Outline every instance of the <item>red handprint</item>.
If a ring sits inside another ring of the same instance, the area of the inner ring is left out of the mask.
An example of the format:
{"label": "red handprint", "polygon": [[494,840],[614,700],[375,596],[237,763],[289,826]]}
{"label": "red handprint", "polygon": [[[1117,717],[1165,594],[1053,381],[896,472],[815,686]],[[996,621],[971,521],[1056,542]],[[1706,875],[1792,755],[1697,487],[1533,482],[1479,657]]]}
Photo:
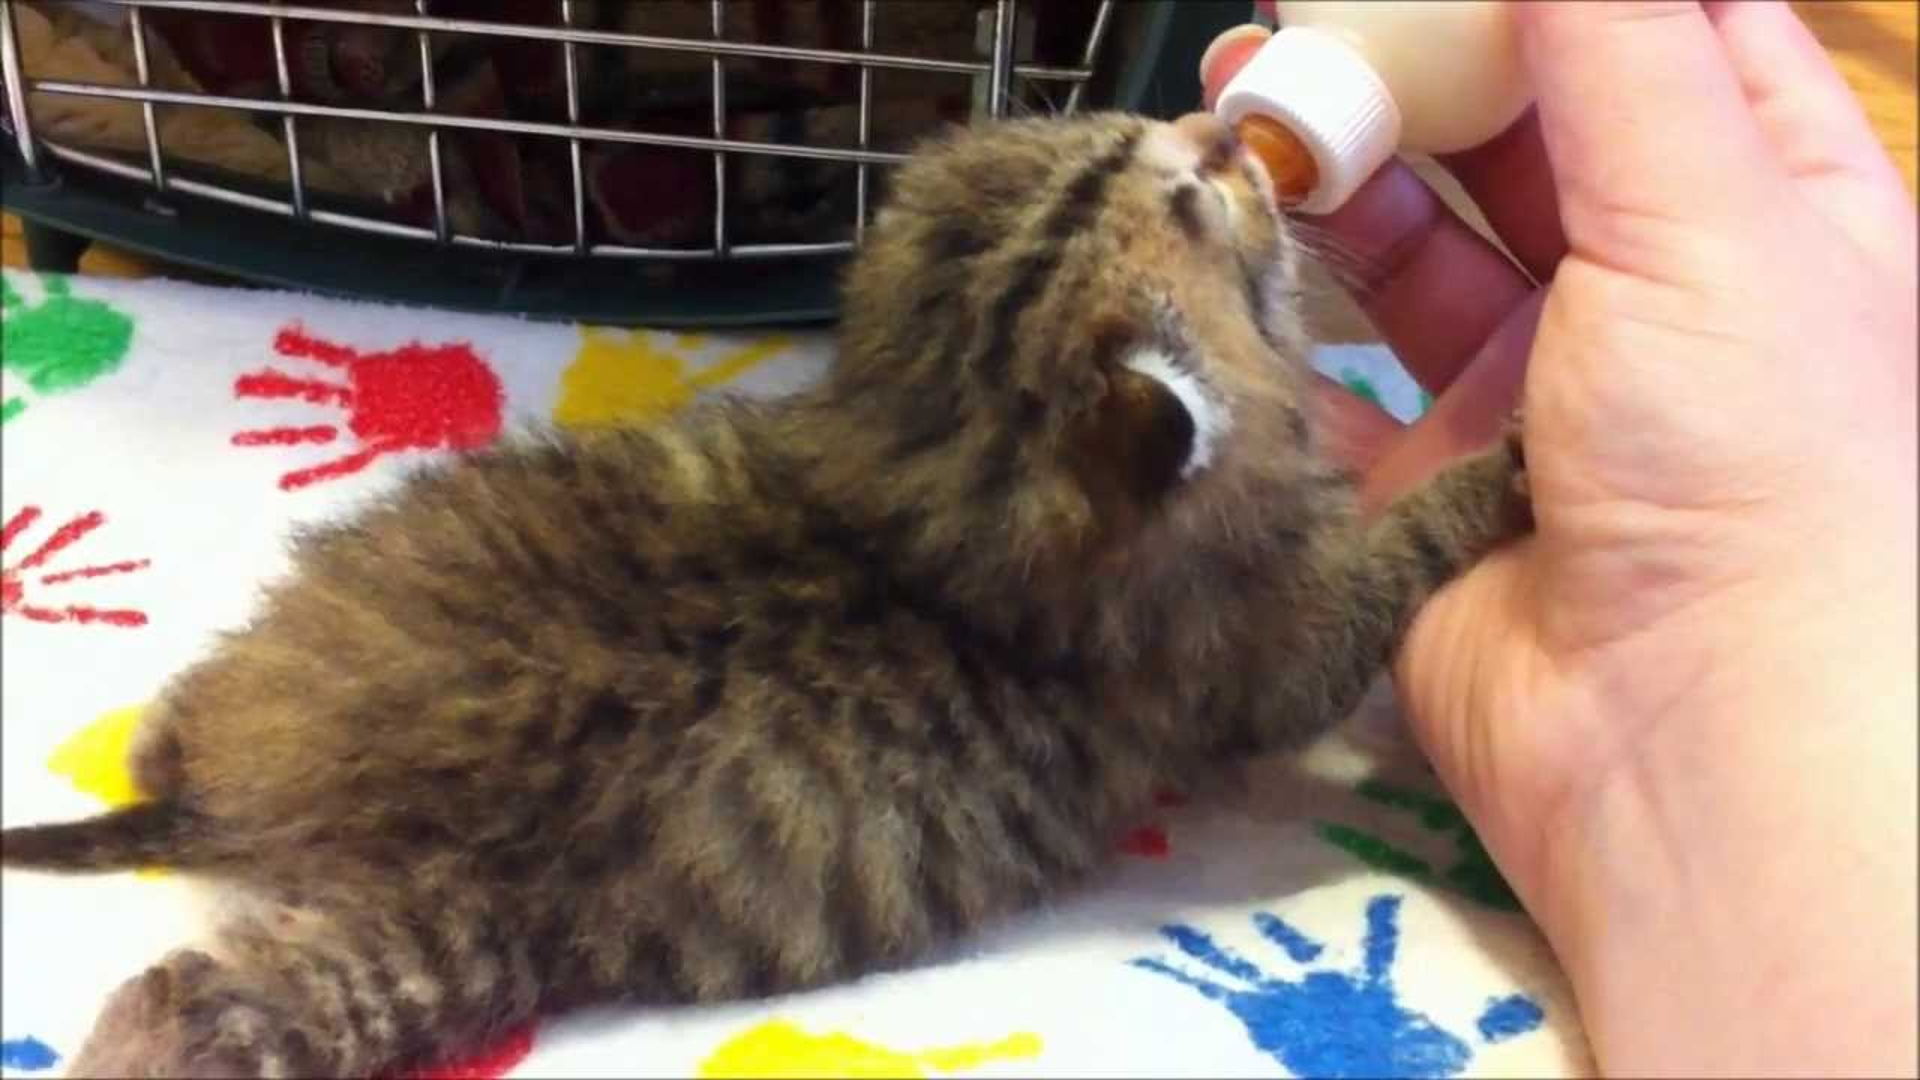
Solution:
{"label": "red handprint", "polygon": [[[137,610],[96,608],[88,605],[72,605],[55,608],[27,602],[28,572],[39,569],[61,551],[75,544],[106,521],[104,513],[96,510],[70,519],[21,561],[0,569],[0,615],[16,615],[39,622],[99,623],[121,627],[139,627],[149,622],[146,614]],[[147,568],[150,560],[139,559],[40,574],[36,580],[44,587],[75,580],[135,572]],[[11,517],[0,530],[0,555],[42,515],[39,507],[27,506]]]}
{"label": "red handprint", "polygon": [[[277,333],[273,348],[282,356],[313,360],[344,373],[345,383],[319,378],[297,378],[273,367],[239,377],[233,390],[239,398],[288,399],[338,406],[347,412],[347,427],[360,444],[359,449],[323,464],[290,472],[280,478],[279,487],[290,492],[316,482],[356,473],[384,454],[414,450],[473,450],[491,443],[501,430],[503,393],[496,374],[464,342],[431,346],[413,342],[391,351],[365,352],[310,336],[296,323]],[[305,427],[281,427],[240,432],[231,438],[235,446],[325,444],[339,437],[337,426],[324,424]]]}
{"label": "red handprint", "polygon": [[[1122,839],[1119,846],[1123,852],[1143,858],[1164,859],[1170,854],[1170,842],[1163,826],[1155,822],[1139,826],[1128,832]],[[1165,809],[1183,806],[1186,800],[1179,794],[1169,791],[1160,791],[1153,797],[1156,808]]]}
{"label": "red handprint", "polygon": [[534,1028],[526,1025],[510,1033],[489,1049],[469,1058],[411,1070],[400,1075],[397,1080],[498,1080],[520,1064],[531,1052],[534,1042]]}

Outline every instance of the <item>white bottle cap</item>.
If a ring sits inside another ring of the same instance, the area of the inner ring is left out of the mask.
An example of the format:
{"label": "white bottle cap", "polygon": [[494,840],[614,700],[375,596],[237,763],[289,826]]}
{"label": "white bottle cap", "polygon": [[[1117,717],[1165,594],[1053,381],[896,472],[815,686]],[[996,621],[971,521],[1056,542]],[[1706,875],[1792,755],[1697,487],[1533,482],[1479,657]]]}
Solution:
{"label": "white bottle cap", "polygon": [[1304,26],[1285,27],[1268,40],[1222,90],[1213,112],[1231,127],[1250,114],[1262,114],[1282,122],[1308,149],[1314,157],[1319,183],[1296,208],[1310,214],[1326,214],[1342,205],[1362,183],[1394,155],[1400,138],[1401,114],[1384,82],[1359,53],[1331,34]]}

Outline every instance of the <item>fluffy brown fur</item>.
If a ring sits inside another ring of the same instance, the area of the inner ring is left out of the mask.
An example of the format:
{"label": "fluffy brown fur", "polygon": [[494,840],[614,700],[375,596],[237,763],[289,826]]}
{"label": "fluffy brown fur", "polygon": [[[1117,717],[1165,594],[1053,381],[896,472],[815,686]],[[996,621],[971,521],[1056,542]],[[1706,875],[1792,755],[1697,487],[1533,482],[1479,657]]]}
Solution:
{"label": "fluffy brown fur", "polygon": [[270,590],[255,621],[177,679],[147,718],[131,765],[149,802],[85,822],[10,828],[0,838],[5,865],[81,871],[163,863],[211,878],[257,901],[200,949],[173,954],[114,994],[75,1065],[77,1076],[365,1075],[461,1047],[538,1012],[593,1002],[707,1002],[805,988],[911,963],[990,919],[1047,901],[1103,860],[1115,829],[1162,783],[1186,783],[1239,754],[1300,745],[1346,715],[1390,654],[1421,599],[1527,521],[1513,441],[1457,466],[1362,527],[1345,480],[1315,453],[1307,412],[1305,349],[1290,302],[1297,252],[1258,171],[1206,117],[1169,125],[1110,115],[1015,122],[944,137],[901,171],[848,280],[840,361],[821,386],[778,404],[712,403],[653,430],[531,437],[423,474],[356,520],[301,536],[294,572]]}

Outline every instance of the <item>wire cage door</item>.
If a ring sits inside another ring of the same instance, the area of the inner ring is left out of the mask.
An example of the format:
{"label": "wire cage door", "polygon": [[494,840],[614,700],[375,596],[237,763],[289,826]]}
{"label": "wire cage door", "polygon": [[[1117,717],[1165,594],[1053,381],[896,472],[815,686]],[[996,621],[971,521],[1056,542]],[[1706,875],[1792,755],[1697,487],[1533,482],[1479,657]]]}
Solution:
{"label": "wire cage door", "polygon": [[[1139,108],[1178,22],[1194,37],[1245,13],[1245,5],[1098,0],[261,0],[0,0],[0,84],[5,90],[7,204],[29,219],[265,282],[466,307],[671,323],[781,321],[831,316],[835,266],[858,244],[887,175],[919,136],[952,122],[1100,106]],[[375,265],[409,277],[397,282],[372,281]]]}

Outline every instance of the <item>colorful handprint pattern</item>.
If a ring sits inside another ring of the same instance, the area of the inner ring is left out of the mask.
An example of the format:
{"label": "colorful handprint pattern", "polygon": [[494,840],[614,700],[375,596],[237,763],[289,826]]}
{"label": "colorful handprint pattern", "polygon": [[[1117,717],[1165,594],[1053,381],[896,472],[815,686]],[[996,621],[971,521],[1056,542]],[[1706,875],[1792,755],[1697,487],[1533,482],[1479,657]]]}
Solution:
{"label": "colorful handprint pattern", "polygon": [[[1085,960],[1080,972],[1130,998],[1142,973],[1178,988],[1164,1010],[1167,1025],[1180,1025],[1180,1010],[1225,1010],[1257,1053],[1294,1076],[1454,1076],[1470,1070],[1482,1051],[1539,1032],[1548,1014],[1538,998],[1514,992],[1488,998],[1472,1019],[1438,1019],[1409,1003],[1394,976],[1401,935],[1402,896],[1383,892],[1365,904],[1356,963],[1336,962],[1341,949],[1300,931],[1291,917],[1259,910],[1250,919],[1272,957],[1243,957],[1194,925],[1175,921],[1158,932],[1166,952],[1143,953],[1140,941],[1118,941],[1115,953]],[[483,335],[384,333],[306,315],[261,321],[259,348],[236,366],[210,365],[209,395],[224,408],[204,424],[209,442],[233,458],[269,459],[282,491],[295,492],[362,473],[389,455],[431,456],[485,447],[508,431],[512,399],[533,381],[510,379]],[[44,493],[7,511],[0,526],[0,615],[20,623],[124,631],[168,618],[162,591],[128,592],[166,570],[165,547],[146,546],[111,500],[61,488],[61,504]],[[1025,1019],[1016,1004],[982,1001],[1006,1017],[983,1042],[937,1037],[945,1013],[930,1007],[923,1020],[936,1034],[913,1040],[878,1039],[856,1013],[803,1025],[771,1011],[730,1031],[716,1030],[703,1051],[675,1069],[709,1077],[1010,1075],[1073,1066],[1051,1027]],[[554,396],[517,405],[563,428],[651,424],[793,348],[784,335],[725,342],[645,331],[576,328],[561,361],[547,368]],[[155,316],[135,303],[78,297],[69,279],[44,275],[35,286],[16,276],[0,279],[8,397],[0,416],[12,452],[41,425],[11,421],[45,408],[85,405],[84,387],[111,388]],[[1313,833],[1367,870],[1395,875],[1511,913],[1519,907],[1456,807],[1421,785],[1363,780],[1350,792],[1373,816],[1332,814],[1310,823]],[[97,712],[46,758],[46,769],[106,807],[138,799],[125,763],[142,705]],[[1118,841],[1116,854],[1138,881],[1179,877],[1204,850],[1200,815],[1174,814],[1186,798],[1168,791]],[[406,1073],[407,1080],[503,1077],[524,1069],[546,1036],[528,1028],[455,1060]],[[23,1034],[0,1043],[0,1071],[27,1075],[57,1068],[62,1056],[41,1038]],[[260,503],[273,489],[256,484],[230,497]],[[1363,394],[1376,388],[1350,372]]]}

